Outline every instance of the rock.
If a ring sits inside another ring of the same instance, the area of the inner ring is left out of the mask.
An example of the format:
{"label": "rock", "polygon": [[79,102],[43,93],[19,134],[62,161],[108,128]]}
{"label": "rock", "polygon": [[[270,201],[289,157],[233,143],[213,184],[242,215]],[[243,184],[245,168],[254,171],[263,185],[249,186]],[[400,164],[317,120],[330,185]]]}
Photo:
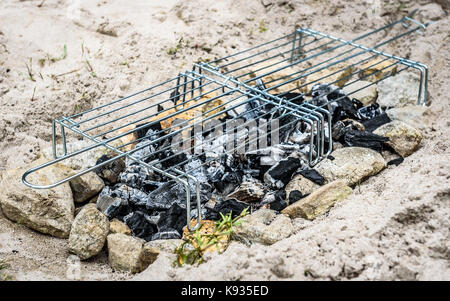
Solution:
{"label": "rock", "polygon": [[246,181],[248,182],[243,182],[236,190],[227,196],[227,199],[235,199],[239,201],[248,203],[251,202],[259,202],[263,198],[265,194],[263,185],[258,181]]}
{"label": "rock", "polygon": [[125,224],[117,219],[113,219],[109,224],[110,225],[109,230],[109,232],[113,234],[115,233],[119,233],[129,235],[131,235],[131,231],[129,227]]}
{"label": "rock", "polygon": [[96,195],[103,189],[105,185],[102,179],[97,175],[93,172],[88,173],[74,179],[69,182],[73,194],[73,198],[76,203],[81,203],[86,201],[92,198]]}
{"label": "rock", "polygon": [[[205,249],[204,248],[204,253],[209,252],[217,252],[221,253],[225,251],[229,245],[230,237],[229,235],[220,235],[217,244],[211,245]],[[203,243],[206,243],[207,238],[203,235],[213,234],[215,230],[215,222],[210,220],[201,220],[201,226],[198,231],[200,234]],[[184,239],[189,238],[193,239],[193,247],[197,247],[196,239],[195,238],[196,232],[189,232],[186,226],[183,231],[183,235]],[[190,223],[190,227],[193,228],[196,224],[198,220],[192,220]]]}
{"label": "rock", "polygon": [[84,207],[76,217],[73,223],[69,238],[69,251],[78,256],[82,261],[98,254],[102,249],[109,231],[109,222],[105,215],[98,210],[96,208],[94,204],[89,204]]}
{"label": "rock", "polygon": [[109,263],[114,270],[135,273],[141,272],[157,259],[154,252],[144,248],[145,240],[139,238],[135,238],[121,233],[115,233],[107,236],[108,255]]}
{"label": "rock", "polygon": [[427,107],[419,105],[410,105],[400,108],[393,108],[386,111],[386,113],[392,121],[401,121],[419,129],[423,129],[431,126],[430,118],[426,118],[431,116],[431,110]]}
{"label": "rock", "polygon": [[273,210],[263,208],[256,211],[250,215],[248,215],[241,220],[241,224],[235,228],[235,235],[239,238],[253,242],[269,245],[273,244],[278,241],[288,237],[293,234],[294,230],[290,218],[282,214],[278,214]]}
{"label": "rock", "polygon": [[[80,170],[95,166],[97,159],[104,155],[116,154],[107,148],[102,146],[103,147],[97,147],[91,150],[84,152],[72,157],[65,159],[62,163],[67,166],[74,170]],[[87,147],[93,144],[93,142],[85,140],[73,142],[71,143],[67,143],[67,152],[70,153]],[[52,146],[43,150],[42,154],[46,161],[54,160],[53,154]],[[63,152],[62,146],[60,143],[57,147],[57,154],[62,156]],[[109,145],[117,146],[121,143],[118,141],[112,141]]]}
{"label": "rock", "polygon": [[402,107],[409,104],[415,104],[418,98],[419,80],[418,76],[416,74],[409,72],[402,72],[394,76],[388,78],[378,83],[377,87],[378,91],[378,96],[377,103],[382,107]]}
{"label": "rock", "polygon": [[[31,165],[18,169],[13,169],[3,172],[0,184],[0,205],[3,212],[6,217],[14,221],[22,224],[34,230],[60,238],[67,238],[69,234],[74,217],[74,204],[71,190],[69,184],[65,183],[51,189],[33,189],[29,188],[22,183],[21,178],[24,172],[32,167],[46,162],[46,159],[40,159]],[[32,183],[44,185],[54,183],[64,178],[64,176],[57,166],[50,166],[27,176],[27,180]]]}
{"label": "rock", "polygon": [[180,246],[183,242],[183,240],[181,239],[167,239],[162,240],[156,240],[148,242],[143,246],[146,248],[152,248],[153,250],[157,250],[160,253],[168,253],[173,254],[175,249]]}
{"label": "rock", "polygon": [[287,214],[291,218],[301,217],[310,220],[312,220],[328,211],[337,202],[342,200],[350,194],[352,193],[352,189],[347,186],[345,182],[341,180],[337,180],[319,188],[308,196],[289,206],[282,211],[282,213]]}
{"label": "rock", "polygon": [[374,131],[375,134],[389,138],[389,141],[384,142],[391,147],[402,157],[406,157],[412,154],[419,146],[422,139],[422,135],[420,131],[409,125],[403,122],[399,121],[394,121],[380,127]]}
{"label": "rock", "polygon": [[[125,162],[122,157],[119,159],[111,162],[105,165],[100,167],[95,170],[96,174],[104,180],[108,184],[114,184],[116,183],[120,173],[125,169]],[[112,155],[102,155],[96,162],[96,164],[99,164],[108,160],[112,158]]]}
{"label": "rock", "polygon": [[[424,5],[422,5],[419,11],[418,17],[421,22],[424,22],[421,20],[425,20],[436,21],[446,16],[445,12],[444,11],[441,6],[437,3],[431,3]],[[447,1],[447,5],[449,5],[448,3]],[[438,2],[440,1],[435,1]]]}
{"label": "rock", "polygon": [[368,148],[354,147],[346,147],[344,148],[338,149],[331,154],[333,161],[329,158],[325,159],[317,164],[315,168],[326,180],[329,183],[339,179],[344,180],[347,185],[351,186],[358,183],[371,176],[376,174],[386,167],[386,163],[383,157],[377,152]]}
{"label": "rock", "polygon": [[304,196],[309,194],[311,193],[320,187],[319,185],[306,178],[302,175],[298,174],[287,184],[285,189],[286,191],[286,200],[288,204],[290,204],[289,199],[291,192],[298,191]]}
{"label": "rock", "polygon": [[[348,94],[354,91],[358,92],[353,93],[348,96],[351,98],[355,98],[362,102],[364,106],[367,106],[371,104],[376,100],[377,96],[377,86],[371,83],[372,82],[362,81],[356,81],[351,84],[347,86],[346,86],[342,89]],[[357,91],[359,89],[363,89],[359,91]]]}

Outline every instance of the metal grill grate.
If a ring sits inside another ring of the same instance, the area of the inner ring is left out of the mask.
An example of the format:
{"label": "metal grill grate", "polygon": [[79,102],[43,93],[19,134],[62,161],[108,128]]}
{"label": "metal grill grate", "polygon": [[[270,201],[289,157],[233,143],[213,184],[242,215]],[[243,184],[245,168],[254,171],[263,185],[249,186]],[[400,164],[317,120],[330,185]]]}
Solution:
{"label": "metal grill grate", "polygon": [[[257,151],[276,141],[270,141],[272,134],[302,126],[308,128],[312,136],[306,148],[302,149],[303,159],[306,164],[313,166],[332,152],[331,128],[332,122],[331,105],[346,95],[323,101],[324,97],[342,88],[349,96],[404,70],[411,69],[419,72],[420,82],[417,104],[426,104],[428,71],[425,65],[378,51],[378,47],[426,27],[408,16],[398,21],[366,34],[351,41],[347,41],[305,28],[297,30],[291,34],[212,62],[195,64],[193,70],[133,94],[87,111],[52,121],[54,160],[31,169],[24,173],[22,180],[28,187],[40,189],[52,188],[122,158],[133,164],[137,164],[147,169],[148,173],[157,175],[165,180],[173,180],[185,186],[186,193],[187,223],[188,227],[191,217],[191,193],[197,204],[197,224],[193,229],[199,226],[201,219],[200,198],[202,179],[197,172],[202,169],[206,169],[223,159],[223,155],[242,152]],[[112,158],[81,171],[56,183],[48,185],[32,184],[26,180],[29,174],[97,148],[106,148],[115,154]],[[401,24],[407,30],[370,48],[354,43],[367,37],[391,28]],[[92,142],[91,146],[72,152],[67,151],[68,135],[69,131]],[[326,83],[327,91],[311,95],[311,88],[317,83]],[[369,83],[365,86],[351,89],[352,84],[363,80]],[[61,138],[62,153],[58,154],[58,131]],[[258,136],[251,136],[249,129],[257,127]],[[220,135],[208,135],[208,131],[219,131]]]}

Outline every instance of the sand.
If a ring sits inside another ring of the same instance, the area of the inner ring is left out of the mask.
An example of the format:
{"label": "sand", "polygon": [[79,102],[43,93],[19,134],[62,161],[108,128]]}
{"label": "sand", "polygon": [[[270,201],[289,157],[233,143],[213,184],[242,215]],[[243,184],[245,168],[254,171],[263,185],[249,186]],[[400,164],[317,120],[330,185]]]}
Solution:
{"label": "sand", "polygon": [[[278,279],[299,280],[373,279],[382,280],[450,280],[450,196],[449,173],[450,167],[449,118],[450,34],[450,18],[443,12],[450,9],[447,1],[401,1],[281,1],[277,0],[247,1],[168,0],[164,1],[80,1],[7,1],[0,2],[0,151],[0,171],[26,164],[36,159],[40,152],[51,145],[51,120],[100,105],[176,75],[200,58],[213,59],[292,32],[296,27],[308,27],[347,39],[353,38],[418,8],[421,21],[438,21],[429,26],[424,35],[411,35],[383,48],[385,52],[405,56],[428,65],[430,69],[430,113],[425,117],[429,126],[423,129],[424,139],[419,150],[409,157],[398,167],[392,166],[366,181],[347,199],[335,207],[326,215],[311,222],[300,219],[294,220],[296,234],[271,246],[254,245],[250,249],[234,241],[224,254],[212,256],[205,264],[198,267],[172,268],[169,259],[162,256],[143,273],[136,275],[116,273],[109,267],[105,252],[81,264],[80,280],[126,279],[165,280],[274,280]],[[8,260],[9,266],[4,272],[18,280],[35,280],[72,279],[67,273],[70,260],[66,240],[45,236],[8,220],[0,212],[0,259]],[[181,46],[175,54],[167,54],[168,50],[177,46],[182,36]]]}

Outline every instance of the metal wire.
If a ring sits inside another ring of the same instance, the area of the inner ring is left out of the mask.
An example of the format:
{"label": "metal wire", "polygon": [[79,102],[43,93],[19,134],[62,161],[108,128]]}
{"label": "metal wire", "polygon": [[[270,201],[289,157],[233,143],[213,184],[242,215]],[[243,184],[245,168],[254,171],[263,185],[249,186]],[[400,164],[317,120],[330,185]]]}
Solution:
{"label": "metal wire", "polygon": [[[313,166],[331,153],[333,146],[331,134],[332,118],[329,105],[407,69],[418,72],[420,76],[417,103],[425,106],[428,95],[428,69],[426,65],[382,52],[378,48],[412,33],[426,28],[426,24],[422,24],[408,16],[348,41],[306,28],[298,29],[293,33],[213,61],[194,64],[192,70],[127,96],[82,112],[54,120],[52,124],[52,143],[54,160],[28,170],[23,174],[22,181],[26,186],[37,189],[46,189],[54,187],[120,159],[127,159],[146,168],[150,172],[175,181],[186,187],[187,226],[192,230],[198,228],[201,220],[200,181],[194,175],[199,169],[209,166],[217,157],[201,160],[202,164],[192,167],[186,167],[188,163],[199,158],[205,153],[197,150],[210,148],[212,143],[219,141],[228,146],[229,141],[234,139],[235,132],[270,122],[288,120],[279,127],[271,127],[264,137],[246,135],[244,148],[256,145],[261,138],[266,138],[278,131],[291,129],[300,123],[308,124],[310,130],[309,149],[306,156],[308,165]],[[26,177],[37,171],[97,148],[104,148],[115,154],[106,161],[84,169],[73,175],[48,185],[41,185],[29,182]],[[220,136],[202,137],[199,143],[193,143],[196,128],[214,121],[214,128],[224,129],[228,122],[245,121],[234,128],[232,133],[224,131]],[[402,24],[406,30],[371,47],[362,46],[356,42],[390,29]],[[66,131],[92,142],[88,147],[68,153],[67,143],[70,138]],[[195,186],[198,219],[195,227],[190,227],[191,213],[191,182]],[[317,82],[333,89],[329,92],[311,97],[304,93]],[[345,89],[346,95],[318,105],[318,99],[340,89]],[[169,140],[179,134],[183,138],[176,142],[189,147],[174,152],[171,145],[158,145]],[[230,154],[239,151],[242,147],[234,144],[230,147],[223,147],[222,154]],[[182,153],[189,155],[173,164],[168,164]],[[299,92],[298,96],[288,100],[284,98],[291,92]],[[358,80],[367,83],[363,87],[351,88]],[[142,155],[140,151],[154,147],[152,154]],[[58,136],[61,137],[62,154],[58,154]],[[151,127],[157,127],[148,134],[138,135]],[[256,118],[245,120],[247,114],[255,114]],[[257,83],[264,83],[263,88]]]}

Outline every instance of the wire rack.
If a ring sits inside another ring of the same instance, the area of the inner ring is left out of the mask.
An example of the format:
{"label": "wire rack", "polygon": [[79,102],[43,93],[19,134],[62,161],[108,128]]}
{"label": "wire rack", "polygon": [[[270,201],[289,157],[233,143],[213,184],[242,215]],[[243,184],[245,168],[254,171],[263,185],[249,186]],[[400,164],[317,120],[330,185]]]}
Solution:
{"label": "wire rack", "polygon": [[[157,174],[167,180],[173,180],[185,186],[186,196],[187,224],[190,229],[196,229],[201,223],[200,185],[203,181],[197,172],[214,164],[220,158],[209,153],[234,154],[243,144],[234,144],[240,133],[247,131],[244,137],[244,152],[252,148],[262,148],[260,137],[248,136],[248,128],[266,126],[265,138],[277,131],[294,126],[300,122],[308,125],[312,135],[304,160],[312,167],[331,153],[333,145],[331,135],[332,118],[329,105],[341,98],[323,102],[318,101],[325,95],[308,95],[315,83],[326,83],[331,89],[325,93],[329,94],[338,89],[343,89],[348,96],[407,69],[413,70],[419,73],[420,82],[417,103],[425,105],[427,97],[428,69],[425,65],[381,52],[376,48],[427,27],[409,16],[352,40],[348,41],[306,28],[298,29],[294,33],[211,62],[195,64],[192,70],[133,94],[78,114],[54,120],[52,124],[52,141],[54,160],[28,170],[23,174],[22,181],[26,186],[37,189],[50,189],[120,159],[128,160],[147,169],[148,173]],[[97,148],[104,148],[114,154],[111,158],[52,184],[41,185],[27,181],[27,175]],[[356,42],[385,31],[400,24],[404,31],[370,48],[360,45]],[[91,142],[89,146],[72,152],[68,151],[68,131]],[[191,200],[197,204],[197,224],[190,228],[191,212]],[[222,135],[210,137],[204,133],[207,123],[210,130],[222,131]],[[227,124],[238,121],[231,132],[224,131]],[[368,84],[352,89],[355,82],[363,82]],[[178,151],[174,151],[172,140],[177,142]],[[253,113],[255,118],[243,118]],[[190,164],[200,158],[200,164]]]}

